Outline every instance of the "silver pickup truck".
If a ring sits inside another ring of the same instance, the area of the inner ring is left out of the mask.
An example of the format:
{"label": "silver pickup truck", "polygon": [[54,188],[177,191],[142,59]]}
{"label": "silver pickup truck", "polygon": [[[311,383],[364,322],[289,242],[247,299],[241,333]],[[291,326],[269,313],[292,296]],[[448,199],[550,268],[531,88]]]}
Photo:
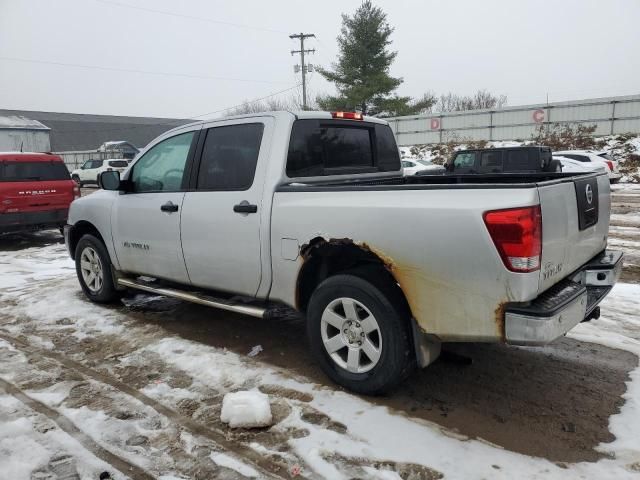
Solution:
{"label": "silver pickup truck", "polygon": [[598,305],[620,276],[622,253],[606,250],[610,209],[610,192],[607,174],[515,174],[402,176],[399,154],[391,129],[384,121],[346,112],[275,112],[192,123],[165,133],[142,151],[120,178],[119,171],[101,174],[101,191],[72,202],[65,237],[83,292],[94,302],[112,302],[126,289],[142,290],[262,318],[293,308],[305,315],[311,352],[329,377],[357,393],[378,394],[390,390],[417,365],[424,367],[439,357],[441,342],[501,342],[517,345],[540,345],[553,341],[580,322],[598,315]]}

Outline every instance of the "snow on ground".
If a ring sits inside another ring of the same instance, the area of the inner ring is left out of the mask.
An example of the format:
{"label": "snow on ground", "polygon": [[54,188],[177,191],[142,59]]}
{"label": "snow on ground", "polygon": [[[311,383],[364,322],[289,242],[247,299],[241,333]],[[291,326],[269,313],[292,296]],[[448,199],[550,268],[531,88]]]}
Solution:
{"label": "snow on ground", "polygon": [[[101,370],[130,369],[152,372],[153,362],[161,361],[160,376],[147,378],[139,391],[173,409],[192,401],[208,402],[230,392],[273,385],[309,397],[305,400],[293,397],[282,399],[285,408],[270,432],[281,434],[292,451],[274,452],[294,468],[302,468],[302,475],[340,480],[365,475],[371,478],[399,478],[391,465],[408,464],[425,467],[425,472],[440,472],[451,479],[618,478],[638,478],[640,450],[640,366],[631,373],[621,412],[610,418],[610,429],[617,439],[598,448],[611,455],[594,463],[583,462],[561,466],[541,458],[514,453],[480,440],[470,439],[440,426],[398,414],[358,396],[310,383],[308,379],[244,356],[174,336],[157,338],[122,311],[88,303],[80,293],[73,266],[61,244],[12,252],[0,252],[0,317],[13,320],[0,324],[0,330],[15,335],[28,335],[31,341],[42,348],[54,349],[51,339],[73,336],[78,340],[95,337],[112,343],[121,338],[123,354],[104,356]],[[26,393],[68,417],[97,443],[162,478],[179,478],[183,463],[168,458],[167,439],[177,438],[186,458],[195,453],[170,419],[162,418],[151,429],[148,420],[155,414],[137,400],[92,381],[79,384],[60,382],[48,388],[34,386]],[[13,398],[3,394],[0,398],[0,471],[14,479],[28,478],[33,469],[46,464],[57,450],[72,451],[84,478],[96,478],[94,473],[102,468],[113,472],[63,432],[41,433],[31,412]],[[601,319],[577,326],[569,336],[640,354],[640,285],[618,284],[604,303]],[[244,477],[260,477],[259,471],[223,449],[209,445],[208,456],[215,464]],[[10,382],[18,381],[31,364],[5,342],[0,378]],[[313,409],[346,428],[332,428],[303,420],[304,409]],[[119,419],[108,414],[114,405],[137,414]],[[215,425],[220,418],[214,405],[212,416],[199,407],[208,424]],[[74,388],[90,406],[69,403]],[[250,447],[257,452],[270,452],[269,445],[254,441]]]}

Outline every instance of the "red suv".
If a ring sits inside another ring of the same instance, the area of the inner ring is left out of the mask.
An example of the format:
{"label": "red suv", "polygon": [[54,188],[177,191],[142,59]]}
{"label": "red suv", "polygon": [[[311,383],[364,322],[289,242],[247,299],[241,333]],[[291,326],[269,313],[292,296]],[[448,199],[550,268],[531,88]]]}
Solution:
{"label": "red suv", "polygon": [[47,153],[0,152],[0,234],[4,233],[33,230],[55,227],[61,228],[65,225],[70,204],[73,200],[80,197],[80,190],[76,183],[71,180],[69,172],[60,156]]}

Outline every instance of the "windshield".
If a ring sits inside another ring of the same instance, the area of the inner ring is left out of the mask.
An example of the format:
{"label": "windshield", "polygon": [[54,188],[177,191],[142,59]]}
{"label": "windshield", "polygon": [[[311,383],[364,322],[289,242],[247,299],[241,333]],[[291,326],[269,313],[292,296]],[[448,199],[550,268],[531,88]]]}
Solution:
{"label": "windshield", "polygon": [[424,160],[418,160],[418,164],[419,163],[424,166],[433,166],[434,164],[432,162]]}
{"label": "windshield", "polygon": [[65,180],[70,179],[70,175],[64,163],[59,162],[2,162],[0,165],[0,182],[33,181],[42,181]]}

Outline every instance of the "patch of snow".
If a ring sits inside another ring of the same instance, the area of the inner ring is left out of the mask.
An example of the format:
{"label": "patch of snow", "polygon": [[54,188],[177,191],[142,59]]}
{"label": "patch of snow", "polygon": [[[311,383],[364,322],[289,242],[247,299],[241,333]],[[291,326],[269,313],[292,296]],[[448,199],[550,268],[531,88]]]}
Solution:
{"label": "patch of snow", "polygon": [[224,453],[213,452],[210,457],[216,464],[233,470],[237,472],[246,477],[253,478],[260,477],[260,474],[256,470],[249,466]]}
{"label": "patch of snow", "polygon": [[378,470],[372,467],[366,466],[362,466],[363,470],[368,474],[368,478],[375,480],[402,480],[401,476],[395,472],[387,470]]}
{"label": "patch of snow", "polygon": [[[610,294],[601,304],[602,314],[600,319],[580,324],[570,331],[568,336],[582,341],[595,343],[630,352],[640,357],[640,284],[619,284],[615,286]],[[608,429],[617,437],[613,442],[599,445],[598,449],[606,453],[611,453],[621,460],[637,461],[640,448],[640,366],[629,373],[630,381],[626,382],[627,390],[623,395],[625,402],[619,413],[610,417]]]}
{"label": "patch of snow", "polygon": [[261,345],[257,345],[253,347],[247,355],[249,356],[247,357],[254,357],[256,356],[263,351],[263,347]]}
{"label": "patch of snow", "polygon": [[239,391],[225,394],[222,405],[221,416],[221,421],[229,425],[230,428],[253,428],[270,426],[273,420],[270,405],[269,396],[259,391]]}

